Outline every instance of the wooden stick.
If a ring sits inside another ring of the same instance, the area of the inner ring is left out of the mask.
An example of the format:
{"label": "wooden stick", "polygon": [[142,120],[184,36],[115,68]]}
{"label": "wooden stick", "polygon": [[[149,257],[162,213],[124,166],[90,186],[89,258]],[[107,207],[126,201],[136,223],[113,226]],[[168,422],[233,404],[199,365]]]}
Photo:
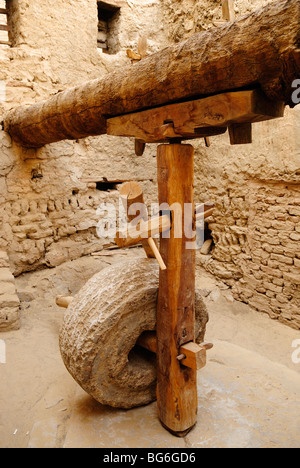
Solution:
{"label": "wooden stick", "polygon": [[209,217],[213,214],[214,210],[214,208],[212,208],[202,213],[201,212],[196,215],[196,221],[197,221],[208,218]]}
{"label": "wooden stick", "polygon": [[[160,246],[162,256],[167,267],[165,271],[160,270],[158,302],[157,309],[157,400],[159,417],[164,427],[180,436],[193,427],[196,421],[197,409],[197,394],[196,371],[187,367],[181,366],[177,358],[181,346],[195,339],[195,250],[186,250],[186,242],[191,242],[193,223],[191,223],[190,233],[184,232],[184,215],[182,215],[182,238],[177,238],[174,234],[176,229],[173,222],[169,240],[161,236]],[[159,146],[157,155],[158,175],[159,205],[166,203],[171,206],[175,203],[181,205],[184,214],[184,203],[193,203],[194,165],[194,151],[191,145],[172,144]]]}
{"label": "wooden stick", "polygon": [[166,270],[167,267],[166,266],[161,256],[157,246],[153,238],[149,238],[147,241],[159,265],[161,270]]}
{"label": "wooden stick", "polygon": [[196,206],[196,215],[200,213],[203,213],[214,208],[215,206],[215,204],[211,202],[205,202],[207,203],[203,203]]}

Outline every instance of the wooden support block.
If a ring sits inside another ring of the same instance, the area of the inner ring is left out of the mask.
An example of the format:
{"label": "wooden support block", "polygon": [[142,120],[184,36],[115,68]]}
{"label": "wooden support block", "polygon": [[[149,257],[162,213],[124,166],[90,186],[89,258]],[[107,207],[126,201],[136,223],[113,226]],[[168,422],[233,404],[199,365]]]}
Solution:
{"label": "wooden support block", "polygon": [[56,304],[60,307],[64,308],[68,308],[68,307],[73,300],[74,298],[71,296],[66,296],[68,297],[62,296],[57,296],[56,299]]}
{"label": "wooden support block", "polygon": [[180,354],[184,355],[184,357],[181,361],[181,364],[187,367],[191,368],[195,370],[199,370],[206,366],[206,348],[199,346],[196,342],[191,342],[184,345],[180,347]]}
{"label": "wooden support block", "polygon": [[[191,224],[189,233],[184,232],[184,216],[182,216],[182,227],[183,237],[177,238],[174,234],[175,228],[172,224],[169,240],[161,236],[160,247],[163,259],[167,267],[166,271],[160,271],[157,317],[157,400],[159,417],[164,427],[180,436],[193,427],[196,422],[197,410],[197,395],[196,370],[181,365],[177,358],[182,345],[194,340],[195,336],[195,250],[186,250],[186,243],[191,241],[195,218]],[[159,146],[157,155],[159,204],[167,203],[170,207],[174,203],[180,204],[183,209],[185,203],[193,203],[194,169],[193,147],[189,145],[172,144]]]}
{"label": "wooden support block", "polygon": [[252,142],[252,127],[251,123],[236,123],[229,126],[230,143],[231,145],[246,144],[251,144]]}
{"label": "wooden support block", "polygon": [[[284,103],[270,100],[259,90],[246,91],[230,92],[193,101],[183,102],[143,111],[138,113],[128,114],[108,119],[107,124],[107,131],[108,135],[134,137],[147,143],[162,142],[175,138],[184,139],[205,137],[226,133],[228,125],[234,133],[233,141],[241,140],[247,142],[249,138],[244,136],[239,137],[242,133],[246,134],[250,123],[262,121],[284,116]],[[240,127],[234,127],[238,124],[244,124]]]}

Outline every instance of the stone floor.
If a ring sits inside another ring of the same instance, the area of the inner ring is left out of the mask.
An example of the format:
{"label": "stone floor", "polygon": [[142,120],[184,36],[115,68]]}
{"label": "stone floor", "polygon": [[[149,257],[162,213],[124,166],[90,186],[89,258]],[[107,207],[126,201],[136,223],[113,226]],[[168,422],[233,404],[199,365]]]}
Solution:
{"label": "stone floor", "polygon": [[89,257],[63,265],[55,269],[23,275],[16,282],[22,306],[22,325],[20,330],[0,334],[0,342],[5,345],[5,359],[0,360],[0,448],[188,448],[265,448],[300,448],[300,365],[293,362],[292,355],[295,350],[291,345],[300,338],[300,333],[268,318],[264,315],[250,309],[247,305],[234,301],[229,291],[200,269],[197,274],[197,286],[202,290],[210,315],[210,320],[207,330],[206,340],[214,343],[214,348],[209,353],[207,366],[198,373],[198,419],[196,427],[183,439],[174,437],[162,427],[157,417],[156,403],[132,410],[118,410],[100,405],[81,390],[65,369],[59,353],[58,337],[64,311],[56,306],[55,297],[59,294],[67,295],[74,294],[93,273],[116,261],[121,261],[128,256],[143,256],[142,249],[134,249],[128,253],[102,257]]}

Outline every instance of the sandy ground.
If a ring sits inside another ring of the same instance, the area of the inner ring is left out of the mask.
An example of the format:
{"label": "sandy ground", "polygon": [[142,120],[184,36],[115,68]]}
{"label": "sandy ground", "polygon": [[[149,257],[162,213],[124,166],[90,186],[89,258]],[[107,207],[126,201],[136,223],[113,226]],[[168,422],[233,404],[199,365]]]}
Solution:
{"label": "sandy ground", "polygon": [[200,269],[197,273],[197,286],[202,290],[210,315],[206,340],[214,343],[214,347],[209,353],[207,367],[198,373],[198,423],[184,439],[176,438],[163,429],[157,417],[156,403],[141,408],[125,411],[102,406],[81,390],[64,367],[59,353],[58,338],[64,311],[56,306],[55,297],[59,294],[73,296],[94,273],[114,262],[121,261],[127,257],[143,256],[142,249],[133,249],[121,254],[103,257],[86,257],[51,270],[37,272],[24,275],[17,279],[17,289],[22,301],[22,326],[20,330],[0,334],[0,340],[4,340],[6,349],[6,363],[0,363],[0,448],[7,448],[164,448],[224,448],[300,448],[300,365],[292,362],[293,342],[300,338],[300,332],[271,320],[265,315],[254,311],[244,304],[234,301],[229,291]]}

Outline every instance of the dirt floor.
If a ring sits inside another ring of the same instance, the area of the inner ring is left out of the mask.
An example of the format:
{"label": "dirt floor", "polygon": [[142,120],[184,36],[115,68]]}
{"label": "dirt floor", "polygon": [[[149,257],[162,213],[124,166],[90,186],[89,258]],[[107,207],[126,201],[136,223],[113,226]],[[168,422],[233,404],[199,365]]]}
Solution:
{"label": "dirt floor", "polygon": [[196,426],[184,439],[176,438],[163,429],[157,417],[156,403],[133,410],[117,410],[98,404],[77,385],[65,368],[60,356],[58,338],[64,310],[55,305],[56,295],[74,295],[93,274],[112,263],[131,257],[140,257],[144,255],[142,249],[133,249],[110,256],[86,257],[63,265],[55,269],[26,274],[16,279],[18,292],[22,302],[22,325],[20,331],[0,333],[0,339],[4,340],[6,349],[6,363],[0,363],[0,448],[214,448],[300,448],[300,364],[293,363],[292,354],[295,350],[292,346],[293,342],[300,338],[300,332],[279,323],[239,302],[234,301],[229,290],[202,270],[197,271],[197,287],[201,289],[210,315],[210,321],[207,328],[206,341],[214,342],[214,348],[209,353],[207,367],[198,372],[198,421]]}

